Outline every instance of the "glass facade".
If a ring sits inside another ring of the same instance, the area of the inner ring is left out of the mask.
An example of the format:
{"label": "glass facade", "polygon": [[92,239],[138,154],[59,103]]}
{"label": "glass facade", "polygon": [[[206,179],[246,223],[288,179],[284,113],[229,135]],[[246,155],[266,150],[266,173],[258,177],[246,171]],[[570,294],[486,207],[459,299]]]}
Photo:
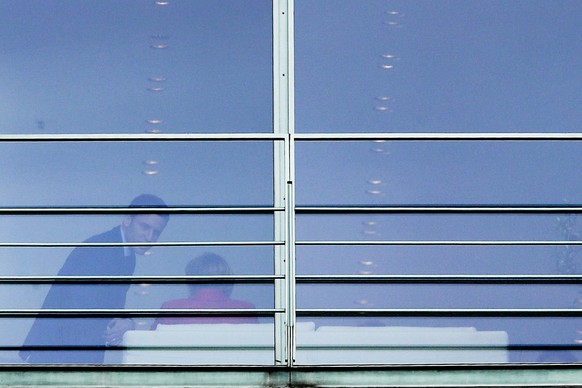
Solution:
{"label": "glass facade", "polygon": [[0,233],[0,364],[217,365],[305,366],[332,365],[573,363],[580,360],[581,274],[580,251],[582,187],[578,171],[581,164],[579,49],[581,2],[565,0],[475,1],[294,0],[130,1],[0,0],[0,29],[6,41],[0,63],[4,87],[0,99]]}
{"label": "glass facade", "polygon": [[577,18],[581,4],[575,0],[552,2],[544,0],[490,0],[485,2],[456,0],[428,1],[419,0],[403,1],[368,0],[361,2],[346,0],[295,0],[296,108],[296,129],[301,133],[406,132],[578,132],[581,76],[577,70],[581,61],[576,43],[581,30]]}
{"label": "glass facade", "polygon": [[167,132],[171,133],[272,132],[272,8],[269,0],[177,1],[169,3],[146,0],[124,1],[89,1],[33,0],[24,2],[7,0],[0,3],[2,23],[0,30],[8,43],[3,50],[2,72],[11,76],[4,78],[0,133],[57,133],[62,134]]}

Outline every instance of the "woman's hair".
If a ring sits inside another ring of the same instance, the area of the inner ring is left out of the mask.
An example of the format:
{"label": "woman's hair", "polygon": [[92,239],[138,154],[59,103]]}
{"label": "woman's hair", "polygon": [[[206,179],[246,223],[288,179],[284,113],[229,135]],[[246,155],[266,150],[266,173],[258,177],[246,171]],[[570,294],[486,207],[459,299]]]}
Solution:
{"label": "woman's hair", "polygon": [[[228,264],[225,259],[218,255],[213,253],[206,253],[191,260],[186,266],[185,273],[188,276],[218,276],[223,275],[227,276],[233,274]],[[220,290],[224,295],[228,296],[232,293],[233,283],[195,283],[193,284],[189,284],[190,291],[193,296],[198,290],[205,288],[214,288]]]}

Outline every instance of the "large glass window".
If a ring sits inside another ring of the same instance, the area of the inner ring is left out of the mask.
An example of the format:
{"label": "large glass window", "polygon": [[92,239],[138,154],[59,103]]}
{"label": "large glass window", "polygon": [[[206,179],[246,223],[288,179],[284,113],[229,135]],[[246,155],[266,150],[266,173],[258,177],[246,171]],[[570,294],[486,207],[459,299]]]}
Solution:
{"label": "large glass window", "polygon": [[[417,204],[445,205],[450,204],[492,205],[531,204],[573,204],[582,202],[582,184],[578,178],[578,167],[582,161],[582,142],[541,141],[537,142],[517,141],[387,141],[331,142],[303,142],[297,145],[297,204],[303,205],[367,204],[371,205],[390,204],[412,205]],[[340,163],[344,168],[338,169]]]}
{"label": "large glass window", "polygon": [[2,50],[1,70],[3,74],[0,115],[0,133],[167,133],[272,132],[272,13],[270,0],[172,1],[138,0],[122,1],[3,0],[0,4],[0,31],[6,43]]}
{"label": "large glass window", "polygon": [[275,364],[275,285],[281,243],[276,219],[282,210],[275,195],[275,162],[282,137],[262,136],[273,132],[273,8],[271,0],[169,1],[141,0],[122,1],[0,1],[0,32],[6,41],[0,62],[3,78],[0,96],[0,161],[4,185],[0,198],[0,252],[2,275],[0,298],[0,362],[40,364],[159,364]]}
{"label": "large glass window", "polygon": [[5,39],[0,60],[0,166],[0,347],[0,364],[230,365],[316,365],[571,362],[580,361],[582,273],[580,253],[582,186],[578,171],[582,161],[580,56],[577,49],[582,3],[571,0],[412,1],[358,0],[134,0],[128,1],[0,0],[0,32]]}
{"label": "large glass window", "polygon": [[301,322],[315,322],[315,334],[297,332],[297,364],[531,362],[574,362],[579,360],[580,294],[580,225],[577,221],[581,189],[578,177],[580,104],[577,39],[582,29],[576,19],[582,4],[575,1],[367,1],[295,0],[295,117],[297,314]]}
{"label": "large glass window", "polygon": [[577,15],[582,11],[582,4],[575,0],[553,1],[543,0],[491,1],[465,0],[424,1],[420,0],[391,1],[377,0],[295,0],[296,44],[296,131],[312,133],[331,132],[579,132],[581,92],[580,59],[577,41],[582,31]]}

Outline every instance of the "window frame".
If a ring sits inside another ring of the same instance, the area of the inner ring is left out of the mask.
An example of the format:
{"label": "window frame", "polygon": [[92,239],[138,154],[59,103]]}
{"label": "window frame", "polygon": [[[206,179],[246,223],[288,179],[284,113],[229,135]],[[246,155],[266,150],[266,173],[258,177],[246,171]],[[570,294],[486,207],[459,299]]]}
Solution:
{"label": "window frame", "polygon": [[[349,275],[295,275],[295,247],[302,245],[370,245],[370,241],[297,241],[295,235],[295,217],[300,214],[407,213],[415,214],[438,213],[525,213],[546,214],[557,213],[582,214],[582,206],[343,206],[299,207],[295,206],[295,145],[300,142],[321,141],[424,141],[433,142],[453,140],[467,142],[492,141],[582,141],[582,133],[413,133],[297,134],[294,127],[294,0],[273,0],[273,133],[229,134],[58,134],[29,135],[0,134],[0,142],[110,142],[219,141],[272,141],[274,149],[273,171],[274,207],[227,207],[150,209],[154,212],[185,214],[247,214],[256,212],[274,214],[274,240],[266,243],[274,247],[275,273],[271,276],[236,276],[236,280],[244,282],[273,282],[275,286],[275,305],[273,309],[254,310],[247,313],[263,316],[275,316],[274,366],[295,367],[296,338],[295,329],[297,317],[322,316],[359,316],[363,315],[402,316],[475,316],[479,317],[509,315],[519,317],[582,317],[582,309],[544,309],[430,310],[412,311],[404,309],[365,310],[361,309],[296,309],[295,288],[298,283],[320,284],[333,282],[354,284],[367,282],[386,283],[396,282],[429,283],[437,281],[490,283],[499,284],[507,282],[545,284],[564,284],[582,281],[582,275],[517,276],[510,277],[494,276],[382,276],[366,275],[354,277]],[[133,211],[127,208],[0,208],[0,215],[109,214],[124,214]],[[39,310],[5,310],[0,310],[0,316],[9,317],[72,314],[147,316],[173,313],[161,310],[85,311],[69,311],[43,312]],[[539,245],[582,245],[581,241],[543,241],[417,242],[373,241],[374,245],[412,244]],[[64,279],[56,277],[24,277],[2,276],[0,284],[19,283],[24,284],[68,282],[100,282],[108,279],[79,277]],[[177,277],[147,277],[148,282],[182,282],[188,279]],[[0,243],[0,247],[30,247],[36,244]],[[134,276],[116,280],[136,283],[144,281],[144,277]],[[214,242],[208,245],[226,244],[241,245],[234,242]],[[174,243],[151,243],[155,246],[170,246]],[[192,311],[191,315],[209,313],[201,311]],[[250,246],[266,242],[247,242]],[[66,246],[83,246],[79,243]],[[224,313],[234,312],[217,310]]]}

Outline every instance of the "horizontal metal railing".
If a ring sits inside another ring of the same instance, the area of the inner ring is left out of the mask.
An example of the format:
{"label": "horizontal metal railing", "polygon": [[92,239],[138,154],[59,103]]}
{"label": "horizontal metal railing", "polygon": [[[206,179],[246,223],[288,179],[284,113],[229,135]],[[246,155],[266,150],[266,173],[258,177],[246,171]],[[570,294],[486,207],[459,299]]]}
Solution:
{"label": "horizontal metal railing", "polygon": [[128,318],[141,317],[148,317],[152,318],[159,317],[201,317],[224,316],[241,316],[264,317],[272,317],[276,314],[285,312],[285,309],[276,309],[271,309],[0,309],[0,318],[96,318],[103,318],[124,317]]}
{"label": "horizontal metal railing", "polygon": [[582,206],[570,205],[420,205],[403,205],[381,206],[364,205],[360,206],[333,206],[299,206],[295,209],[297,214],[356,214],[360,213],[369,214],[381,213],[396,214],[407,214],[411,213],[418,214],[523,214],[553,214],[557,213],[572,214],[582,213]]}
{"label": "horizontal metal railing", "polygon": [[449,318],[454,317],[582,317],[582,309],[493,309],[465,309],[461,308],[457,309],[443,309],[441,308],[429,309],[399,308],[401,309],[296,309],[297,317],[360,317],[364,316],[381,317],[445,317]]}
{"label": "horizontal metal railing", "polygon": [[284,245],[284,241],[204,241],[200,242],[166,242],[144,243],[87,243],[71,243],[49,242],[30,242],[32,243],[24,242],[0,242],[0,248],[59,248],[82,247],[100,247],[105,248],[138,246],[145,247],[177,247],[200,246],[279,246]]}
{"label": "horizontal metal railing", "polygon": [[[205,134],[49,135],[0,135],[0,142],[104,142],[245,141],[387,141],[582,141],[582,134],[550,133],[434,133],[383,133],[379,134],[219,134],[213,135]],[[43,243],[10,242],[0,243],[0,248],[7,248],[149,246],[281,246],[289,243],[299,246],[335,245],[340,246],[376,245],[381,246],[403,245],[420,246],[426,245],[475,246],[580,246],[582,241],[551,240],[513,241],[445,240],[365,241],[311,241],[248,241],[125,243],[116,244],[100,243]],[[575,285],[582,283],[582,275],[326,275],[293,275],[296,284],[561,284]],[[582,214],[582,205],[432,205],[348,206],[300,206],[293,208],[296,215],[405,214],[435,214],[458,215],[485,214]],[[506,308],[468,309],[464,308],[390,309],[344,309],[326,308],[322,309],[296,308],[296,317],[424,317],[447,318],[459,317],[490,318],[582,318],[582,309]],[[285,313],[285,308],[267,309],[11,309],[0,310],[0,318],[65,318],[160,317],[164,316],[181,317],[243,316],[270,317]],[[138,283],[161,284],[219,283],[273,284],[286,278],[281,275],[249,275],[220,277],[162,276],[95,277],[89,276],[0,276],[0,284],[97,284]],[[95,207],[56,207],[0,208],[0,215],[24,215],[123,214],[156,213],[179,214],[272,214],[285,212],[285,207],[253,206],[231,207],[185,207],[151,208]],[[581,346],[573,344],[511,344],[501,347],[508,350],[580,350]],[[427,349],[431,347],[419,345],[419,349]],[[495,345],[482,348],[493,349]],[[450,349],[465,348],[455,346]]]}
{"label": "horizontal metal railing", "polygon": [[304,284],[336,283],[349,284],[373,283],[390,284],[582,284],[582,275],[296,275],[296,282]]}
{"label": "horizontal metal railing", "polygon": [[135,207],[131,208],[125,207],[101,207],[90,206],[86,207],[0,207],[0,215],[78,215],[82,214],[97,215],[122,214],[141,214],[145,213],[152,214],[209,214],[213,215],[232,214],[240,215],[241,214],[272,214],[275,212],[282,212],[286,209],[282,207],[260,206],[218,207]]}
{"label": "horizontal metal railing", "polygon": [[136,141],[140,142],[191,141],[283,141],[289,138],[293,141],[425,141],[575,141],[582,140],[582,133],[538,132],[488,132],[484,133],[452,132],[428,133],[396,132],[392,133],[380,132],[378,133],[296,133],[289,135],[282,133],[164,133],[150,134],[146,133],[140,134],[131,133],[91,134],[0,134],[0,142],[103,142],[107,141],[122,142],[129,142]]}
{"label": "horizontal metal railing", "polygon": [[379,246],[432,246],[436,245],[449,246],[553,246],[574,245],[572,246],[582,245],[582,241],[578,240],[574,241],[569,240],[565,241],[522,241],[509,241],[499,240],[489,241],[481,240],[477,241],[451,240],[417,240],[408,240],[396,241],[388,240],[380,241],[376,240],[372,241],[368,240],[356,240],[352,241],[297,241],[295,245],[306,246],[316,246],[329,245],[342,246],[351,245],[356,246],[360,245]]}
{"label": "horizontal metal railing", "polygon": [[263,284],[274,283],[275,280],[284,279],[284,275],[230,275],[228,276],[0,276],[0,284],[96,284],[199,284],[217,284],[226,283],[230,284],[234,283],[239,284]]}
{"label": "horizontal metal railing", "polygon": [[283,141],[288,137],[284,134],[270,133],[218,133],[214,134],[204,133],[162,133],[150,134],[146,133],[138,134],[130,133],[108,134],[100,133],[98,134],[0,134],[0,143],[5,142],[157,142],[178,141],[182,142],[191,141]]}
{"label": "horizontal metal railing", "polygon": [[571,141],[582,140],[582,133],[569,133],[527,132],[520,133],[512,132],[489,132],[485,133],[451,132],[429,133],[396,132],[392,133],[381,132],[383,133],[293,133],[293,140],[300,141],[376,141],[380,140],[393,141],[497,141]]}

